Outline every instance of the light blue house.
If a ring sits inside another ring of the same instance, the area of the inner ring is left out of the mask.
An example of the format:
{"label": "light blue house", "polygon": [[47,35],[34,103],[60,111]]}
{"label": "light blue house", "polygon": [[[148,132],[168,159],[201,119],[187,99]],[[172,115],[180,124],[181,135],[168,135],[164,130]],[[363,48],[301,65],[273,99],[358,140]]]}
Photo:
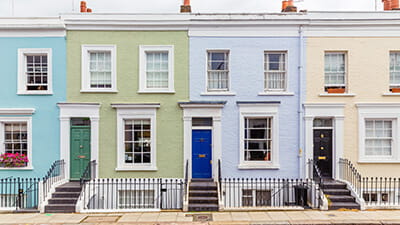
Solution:
{"label": "light blue house", "polygon": [[13,177],[30,178],[43,177],[54,161],[60,158],[59,153],[60,144],[59,111],[56,103],[65,101],[66,89],[66,61],[65,30],[60,20],[56,18],[24,18],[5,19],[0,19],[0,59],[2,63],[2,69],[0,77],[0,83],[4,86],[0,90],[0,154],[9,153],[25,154],[30,161],[20,167],[7,167],[5,163],[0,163],[0,178]]}
{"label": "light blue house", "polygon": [[[265,177],[278,178],[298,178],[302,176],[301,148],[302,132],[300,133],[302,108],[301,104],[304,88],[302,60],[300,56],[304,53],[302,27],[293,21],[297,14],[284,17],[275,15],[231,15],[198,15],[195,25],[189,29],[190,43],[190,102],[179,103],[184,111],[185,147],[185,162],[188,166],[189,178],[218,178],[220,173],[221,177],[250,178]],[[292,25],[284,25],[291,21]]]}

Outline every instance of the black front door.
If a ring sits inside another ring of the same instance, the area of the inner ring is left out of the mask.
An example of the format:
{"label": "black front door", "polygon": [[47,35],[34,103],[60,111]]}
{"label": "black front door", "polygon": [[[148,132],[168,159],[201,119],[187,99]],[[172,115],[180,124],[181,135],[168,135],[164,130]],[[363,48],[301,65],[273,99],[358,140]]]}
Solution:
{"label": "black front door", "polygon": [[317,165],[321,172],[322,177],[327,177],[331,178],[332,176],[332,130],[330,129],[315,129],[314,132],[314,161]]}

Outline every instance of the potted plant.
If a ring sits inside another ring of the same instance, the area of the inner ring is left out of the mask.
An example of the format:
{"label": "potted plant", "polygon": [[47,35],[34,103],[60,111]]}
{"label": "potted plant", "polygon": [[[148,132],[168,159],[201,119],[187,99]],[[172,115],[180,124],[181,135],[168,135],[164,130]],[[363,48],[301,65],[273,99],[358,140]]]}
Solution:
{"label": "potted plant", "polygon": [[25,154],[15,153],[4,153],[0,155],[0,163],[1,167],[22,167],[26,166],[29,161],[27,156]]}
{"label": "potted plant", "polygon": [[345,93],[345,88],[327,88],[327,92],[330,93]]}

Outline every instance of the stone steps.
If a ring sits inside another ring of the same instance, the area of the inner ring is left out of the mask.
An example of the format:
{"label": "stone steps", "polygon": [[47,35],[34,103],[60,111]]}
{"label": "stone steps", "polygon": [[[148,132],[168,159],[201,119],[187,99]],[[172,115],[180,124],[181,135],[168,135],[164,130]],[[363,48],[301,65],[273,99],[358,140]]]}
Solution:
{"label": "stone steps", "polygon": [[48,200],[48,205],[45,206],[45,213],[71,213],[75,212],[76,204],[77,201],[80,195],[81,189],[79,182],[70,182],[57,187],[56,187],[55,191],[52,195],[52,198]]}
{"label": "stone steps", "polygon": [[346,184],[338,181],[332,180],[330,181],[325,181],[321,186],[321,188],[323,192],[326,196],[328,200],[329,203],[328,208],[329,210],[348,209],[360,209],[360,206],[356,201],[355,197],[351,196],[351,191],[348,189]]}
{"label": "stone steps", "polygon": [[188,207],[189,211],[218,211],[219,208],[218,203],[218,192],[217,183],[210,179],[192,179],[189,185],[189,205]]}

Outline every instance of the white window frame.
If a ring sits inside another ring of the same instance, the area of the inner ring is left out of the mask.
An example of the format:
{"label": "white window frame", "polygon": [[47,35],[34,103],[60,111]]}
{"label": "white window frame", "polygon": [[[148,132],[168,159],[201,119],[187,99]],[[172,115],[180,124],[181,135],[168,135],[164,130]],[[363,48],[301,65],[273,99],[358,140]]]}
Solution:
{"label": "white window frame", "polygon": [[[116,45],[81,45],[81,61],[81,92],[118,92],[117,87],[117,63],[116,59],[117,51]],[[90,85],[91,78],[90,77],[90,52],[104,52],[106,51],[111,53],[111,88],[91,88]]]}
{"label": "white window frame", "polygon": [[[139,88],[138,93],[175,93],[174,84],[174,45],[140,45],[139,48]],[[147,88],[146,81],[147,83],[146,75],[147,65],[146,56],[146,52],[168,52],[168,88]]]}
{"label": "white window frame", "polygon": [[[18,89],[17,94],[20,95],[52,95],[53,93],[52,86],[52,49],[50,48],[28,48],[24,49],[18,49]],[[25,72],[26,70],[25,69],[27,65],[26,56],[28,55],[47,55],[47,90],[27,90],[27,77]]]}
{"label": "white window frame", "polygon": [[[347,85],[348,75],[348,52],[346,51],[325,51],[324,54],[324,89],[332,87],[332,88],[337,87],[343,87],[345,88],[345,92],[348,92],[348,83]],[[344,83],[342,84],[326,84],[325,79],[326,74],[325,69],[326,62],[325,60],[325,56],[328,54],[343,54],[344,56]]]}
{"label": "white window frame", "polygon": [[[112,104],[112,107],[117,109],[117,166],[116,171],[156,171],[157,169],[156,162],[157,158],[156,157],[157,153],[156,149],[157,145],[156,138],[156,110],[161,106],[158,104]],[[151,162],[145,164],[125,163],[125,137],[124,120],[129,120],[132,119],[150,119],[151,130],[150,132],[151,142],[150,146],[151,152]]]}
{"label": "white window frame", "polygon": [[[281,92],[286,93],[288,88],[288,51],[264,51],[264,92],[268,93],[269,92],[279,93]],[[266,55],[269,54],[284,54],[284,64],[285,62],[284,71],[284,88],[282,89],[269,89],[267,83],[267,75],[270,71],[271,70],[266,70],[266,65],[267,61],[266,60]]]}
{"label": "white window frame", "polygon": [[[248,188],[249,189],[242,188],[241,191],[241,200],[240,198],[241,203],[240,206],[243,207],[247,208],[250,207],[258,207],[256,208],[265,207],[269,207],[273,206],[273,200],[272,198],[273,194],[273,190],[271,189],[266,189]],[[270,192],[270,195],[271,197],[269,201],[270,201],[270,204],[268,205],[261,205],[257,206],[257,191],[263,191]],[[243,191],[251,191],[251,196],[247,196],[245,197],[251,197],[252,199],[252,205],[250,206],[244,206],[244,203],[243,198],[246,196],[243,194]],[[257,185],[256,183],[255,187]]]}
{"label": "white window frame", "polygon": [[392,54],[394,54],[398,55],[399,58],[400,56],[400,51],[390,51],[389,56],[389,83],[390,83],[389,85],[389,89],[396,87],[400,87],[400,83],[392,83],[391,80],[391,73],[394,72],[400,72],[395,69],[393,71],[390,69],[391,65],[391,58]]}
{"label": "white window frame", "polygon": [[[235,93],[231,92],[231,69],[230,71],[231,65],[231,51],[228,49],[207,49],[206,52],[206,65],[205,63],[206,74],[205,76],[206,80],[205,87],[206,85],[206,90],[205,94],[216,95],[235,95]],[[226,53],[228,58],[227,62],[228,64],[228,69],[227,73],[228,73],[227,77],[228,81],[227,84],[228,86],[226,90],[222,89],[210,89],[209,86],[209,70],[208,66],[209,58],[209,53]]]}
{"label": "white window frame", "polygon": [[[279,169],[279,119],[278,110],[279,104],[275,103],[249,103],[238,103],[240,112],[240,152],[239,150],[240,158],[239,169]],[[272,119],[272,138],[271,161],[246,161],[244,158],[244,150],[245,122],[245,118],[265,118],[268,117]]]}
{"label": "white window frame", "polygon": [[[355,105],[358,107],[359,129],[359,163],[400,163],[400,158],[399,147],[398,143],[400,136],[399,137],[400,123],[400,103],[359,103]],[[392,156],[375,156],[377,155],[370,156],[365,154],[365,147],[366,130],[365,124],[367,120],[392,120]]]}
{"label": "white window frame", "polygon": [[26,166],[24,167],[3,168],[0,168],[0,170],[21,170],[33,169],[32,164],[32,158],[33,160],[32,153],[32,118],[30,117],[0,117],[0,154],[1,154],[5,153],[4,140],[5,142],[4,131],[5,127],[4,126],[5,123],[11,123],[16,122],[18,123],[22,122],[26,122],[27,126],[27,148],[28,160],[29,160]]}

